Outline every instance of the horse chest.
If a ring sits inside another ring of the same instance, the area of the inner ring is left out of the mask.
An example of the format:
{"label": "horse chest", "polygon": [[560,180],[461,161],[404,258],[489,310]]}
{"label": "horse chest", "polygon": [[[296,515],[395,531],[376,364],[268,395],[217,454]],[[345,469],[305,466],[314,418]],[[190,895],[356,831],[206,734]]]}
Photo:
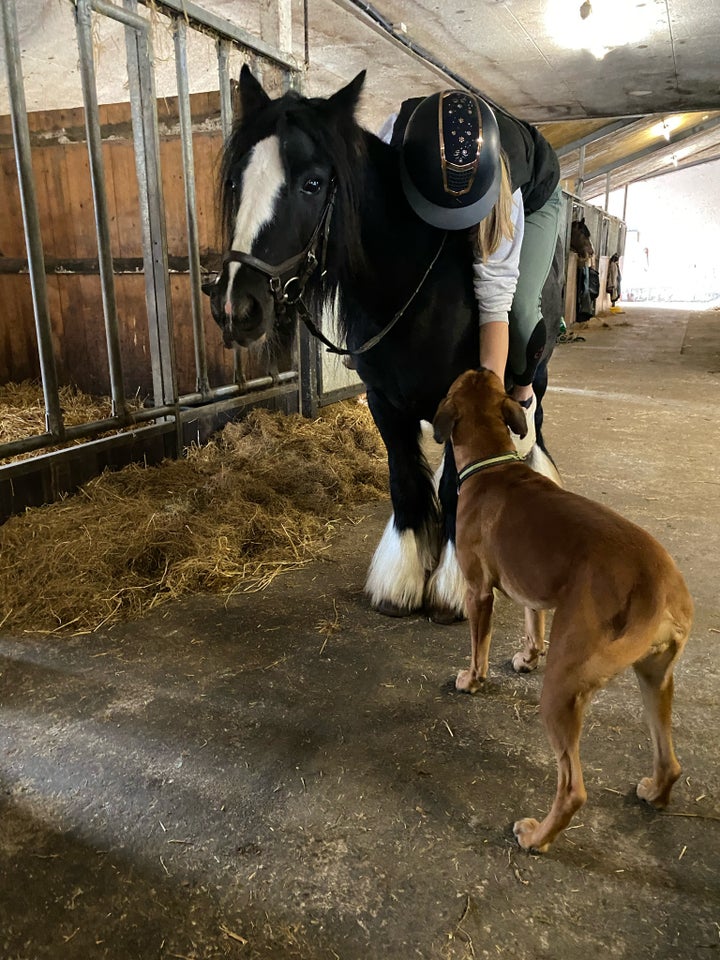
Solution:
{"label": "horse chest", "polygon": [[431,420],[450,380],[448,372],[415,361],[408,353],[399,352],[386,358],[384,362],[359,362],[358,373],[368,388],[383,396],[391,406],[403,414],[422,419]]}
{"label": "horse chest", "polygon": [[382,394],[392,406],[405,413],[424,419],[431,420],[440,401],[455,378],[469,366],[476,365],[479,354],[479,337],[477,325],[470,310],[455,310],[451,323],[435,309],[405,318],[402,330],[391,334],[368,354],[358,357],[358,373],[369,388]]}

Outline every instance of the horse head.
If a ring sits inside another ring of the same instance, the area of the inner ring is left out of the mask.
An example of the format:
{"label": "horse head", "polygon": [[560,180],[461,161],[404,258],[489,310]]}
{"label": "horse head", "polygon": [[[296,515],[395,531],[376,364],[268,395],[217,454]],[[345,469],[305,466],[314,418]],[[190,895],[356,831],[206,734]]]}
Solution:
{"label": "horse head", "polygon": [[212,316],[221,328],[225,345],[248,345],[276,331],[276,321],[288,318],[288,309],[299,300],[311,278],[319,281],[327,255],[333,215],[349,220],[355,206],[347,170],[358,150],[359,127],[354,122],[354,112],[364,79],[365,71],[328,99],[307,99],[292,91],[272,100],[245,64],[240,75],[241,116],[225,146],[222,158],[221,203],[225,253],[222,270],[216,280],[202,287],[210,298]]}
{"label": "horse head", "polygon": [[571,238],[570,242],[571,248],[578,256],[582,261],[589,261],[593,257],[595,252],[592,244],[590,232],[583,217],[582,219],[573,221],[571,227]]}

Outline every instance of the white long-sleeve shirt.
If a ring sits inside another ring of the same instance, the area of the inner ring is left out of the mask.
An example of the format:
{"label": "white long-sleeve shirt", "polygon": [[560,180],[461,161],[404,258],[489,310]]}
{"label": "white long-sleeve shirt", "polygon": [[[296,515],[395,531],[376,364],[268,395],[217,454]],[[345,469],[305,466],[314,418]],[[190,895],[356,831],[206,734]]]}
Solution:
{"label": "white long-sleeve shirt", "polygon": [[484,261],[476,260],[473,264],[473,283],[480,314],[480,323],[495,322],[508,322],[508,315],[516,290],[519,274],[519,259],[524,233],[524,208],[521,191],[517,189],[512,196],[512,213],[513,233],[512,240],[503,238],[497,250]]}
{"label": "white long-sleeve shirt", "polygon": [[[473,264],[473,283],[480,314],[480,324],[491,322],[508,322],[508,315],[514,296],[519,275],[519,260],[524,232],[524,208],[521,191],[517,189],[512,196],[512,210],[513,236],[511,240],[503,239],[497,250],[484,261],[476,260]],[[379,138],[386,143],[390,143],[395,122],[398,114],[394,113],[385,120],[378,133]],[[472,230],[470,240],[474,239]]]}

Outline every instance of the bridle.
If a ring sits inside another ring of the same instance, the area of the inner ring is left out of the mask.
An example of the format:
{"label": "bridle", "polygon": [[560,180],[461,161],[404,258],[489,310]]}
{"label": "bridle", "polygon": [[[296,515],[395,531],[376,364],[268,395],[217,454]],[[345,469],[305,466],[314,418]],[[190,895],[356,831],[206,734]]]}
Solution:
{"label": "bridle", "polygon": [[314,230],[308,242],[301,251],[278,264],[270,264],[246,252],[230,249],[223,258],[223,267],[230,262],[237,262],[248,266],[266,276],[275,305],[276,313],[285,314],[288,307],[294,307],[300,302],[307,283],[320,263],[324,272],[329,231],[336,195],[336,185],[333,180],[327,199]]}
{"label": "bridle", "polygon": [[244,264],[267,277],[274,302],[276,317],[281,324],[290,326],[299,317],[312,335],[325,344],[328,352],[340,355],[356,356],[367,352],[379,343],[401,318],[420,290],[444,248],[447,233],[443,233],[439,247],[416,288],[401,308],[381,331],[354,350],[342,348],[332,343],[315,324],[303,299],[303,295],[308,281],[319,265],[324,274],[329,231],[336,198],[337,186],[333,179],[328,197],[310,239],[302,251],[278,264],[270,264],[246,252],[232,249],[223,256],[223,265],[232,262]]}

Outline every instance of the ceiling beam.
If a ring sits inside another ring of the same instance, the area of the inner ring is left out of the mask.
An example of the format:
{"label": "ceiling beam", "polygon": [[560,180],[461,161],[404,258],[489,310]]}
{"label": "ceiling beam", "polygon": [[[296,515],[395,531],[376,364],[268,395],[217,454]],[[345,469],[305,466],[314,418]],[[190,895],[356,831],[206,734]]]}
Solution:
{"label": "ceiling beam", "polygon": [[556,155],[561,158],[579,149],[583,146],[601,139],[611,134],[638,122],[641,116],[633,116],[616,120],[594,131],[567,144],[555,148]]}
{"label": "ceiling beam", "polygon": [[[678,146],[678,140],[673,143],[658,145],[654,151],[645,151],[643,157],[632,160],[626,158],[611,171],[612,189],[617,189],[625,184],[646,179],[652,176],[672,172],[668,167],[674,153]],[[720,137],[712,127],[685,138],[686,145],[692,141],[694,148],[693,154],[679,161],[677,170],[697,160],[699,164],[708,160],[707,153],[720,149]],[[594,171],[586,180],[583,189],[583,197],[598,196],[604,191],[608,173],[602,174]],[[717,130],[720,118],[716,118],[713,127]]]}
{"label": "ceiling beam", "polygon": [[[633,137],[651,129],[657,122],[657,115],[650,114],[635,120],[616,133],[623,141],[627,138],[629,143]],[[579,171],[579,154],[585,147],[580,147],[579,153],[571,153],[561,160],[561,177],[565,179],[577,178]],[[601,141],[595,141],[591,146],[591,152],[590,157],[586,159],[585,167],[590,169],[590,177],[595,175],[592,169],[593,163],[597,163],[604,148]]]}
{"label": "ceiling beam", "polygon": [[[717,152],[712,155],[700,159],[688,158],[688,160],[679,162],[677,168],[673,167],[672,169],[655,171],[646,175],[641,178],[643,181],[666,175],[682,170],[686,170],[709,163],[720,160],[720,152]],[[637,182],[634,180],[628,182]]]}
{"label": "ceiling beam", "polygon": [[589,171],[587,177],[587,181],[601,177],[618,169],[640,161],[658,152],[666,152],[671,156],[682,143],[720,126],[720,117],[714,117],[698,124],[676,135],[669,141],[661,140],[633,153]]}

